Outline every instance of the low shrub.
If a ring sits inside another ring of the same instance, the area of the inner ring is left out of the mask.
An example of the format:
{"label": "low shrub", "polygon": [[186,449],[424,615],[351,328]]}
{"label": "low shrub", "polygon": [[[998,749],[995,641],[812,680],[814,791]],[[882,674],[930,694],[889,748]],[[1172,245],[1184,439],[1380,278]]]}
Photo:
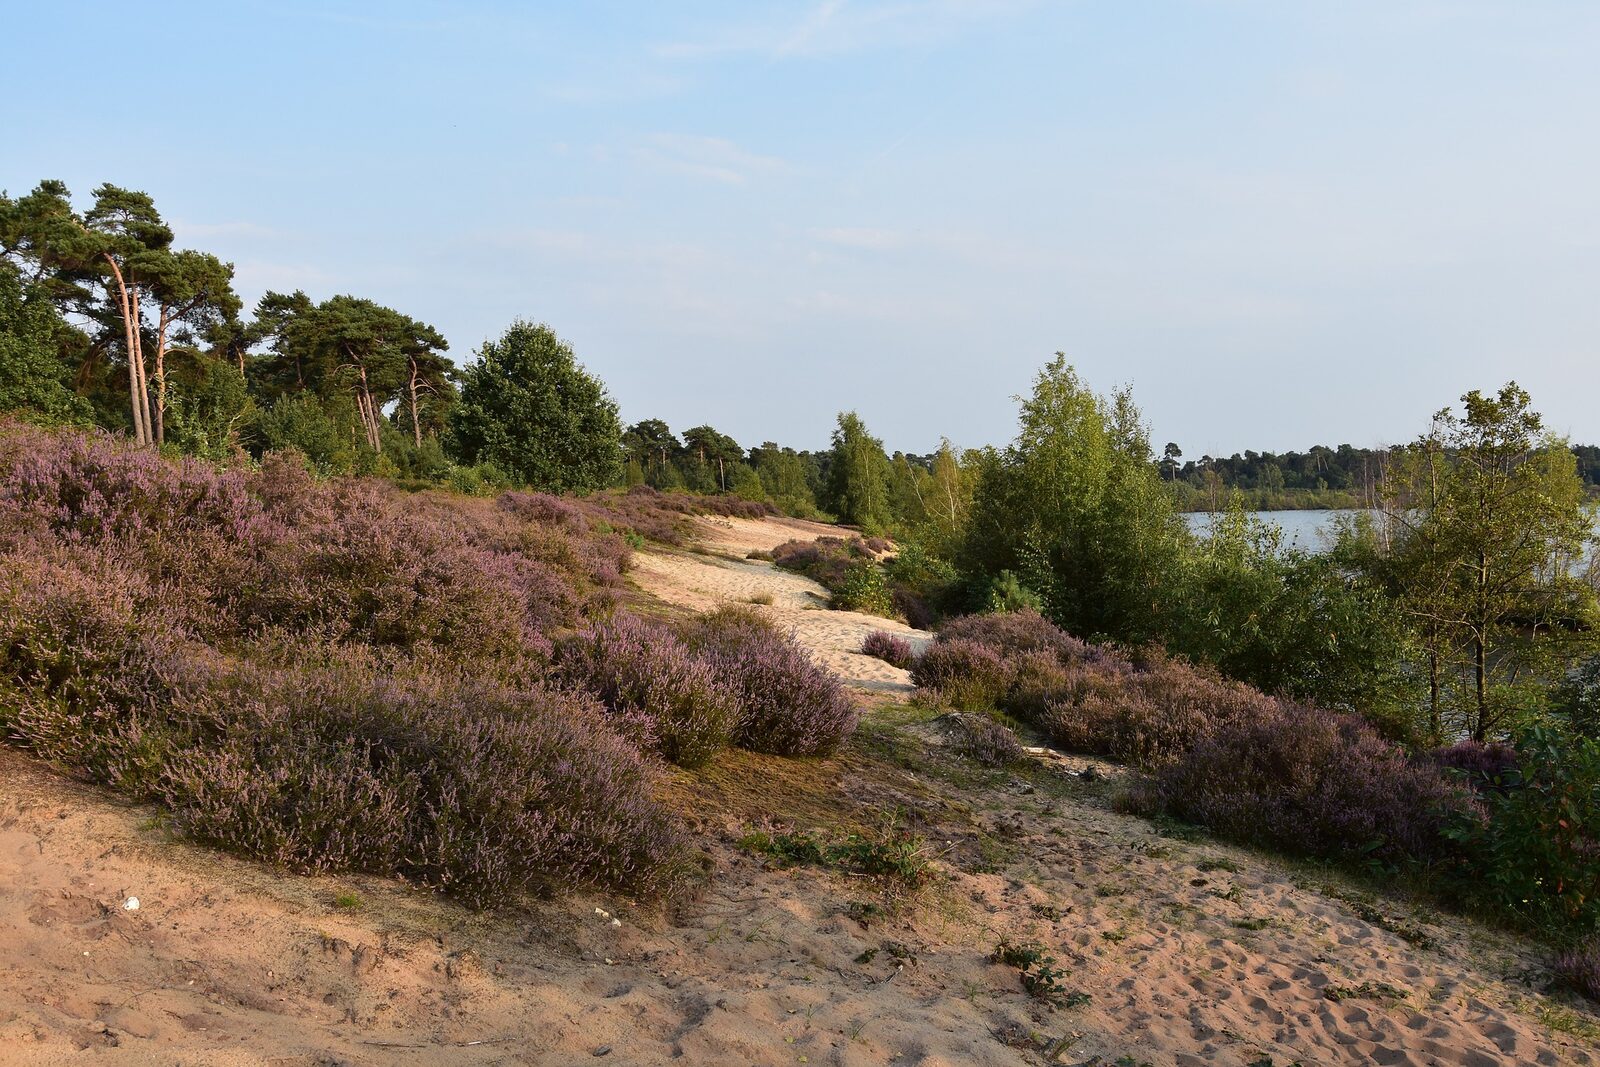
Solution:
{"label": "low shrub", "polygon": [[1517,750],[1518,767],[1507,774],[1503,789],[1486,789],[1479,795],[1483,810],[1456,812],[1448,835],[1460,846],[1463,856],[1457,890],[1464,901],[1510,917],[1531,930],[1587,935],[1600,928],[1600,741],[1537,727],[1522,738]]}
{"label": "low shrub", "polygon": [[892,666],[902,669],[909,669],[914,658],[913,650],[909,642],[904,639],[882,631],[874,631],[864,639],[860,650],[862,654],[880,659]]}
{"label": "low shrub", "polygon": [[0,595],[0,728],[10,741],[136,798],[166,804],[177,827],[193,837],[300,871],[358,870],[406,878],[483,906],[530,886],[588,883],[645,895],[669,890],[679,876],[683,845],[670,817],[652,797],[652,774],[635,749],[602,725],[602,709],[589,697],[532,687],[518,691],[357,649],[329,649],[303,664],[278,662],[282,647],[239,649],[250,656],[220,656],[176,632],[166,620],[139,612],[133,596],[108,594],[102,580],[50,562],[11,560]]}
{"label": "low shrub", "polygon": [[1166,815],[1204,826],[1223,836],[1296,854],[1397,865],[1441,861],[1453,852],[1445,833],[1450,813],[1471,811],[1470,797],[1431,764],[1412,762],[1402,749],[1384,740],[1358,716],[1286,706],[1272,714],[1235,721],[1198,740],[1191,750],[1133,790],[1128,803],[1141,813]]}
{"label": "low shrub", "polygon": [[1503,792],[1515,783],[1518,760],[1516,750],[1509,745],[1499,744],[1488,744],[1468,739],[1448,747],[1436,749],[1428,754],[1428,760],[1443,769],[1459,772],[1467,783],[1477,790],[1492,789]]}
{"label": "low shrub", "polygon": [[969,640],[988,647],[1005,658],[1035,652],[1051,653],[1065,664],[1098,660],[1104,655],[1100,649],[1066,633],[1035,611],[1022,611],[961,616],[947,621],[939,628],[940,640]]}
{"label": "low shrub", "polygon": [[858,537],[848,539],[830,536],[823,536],[808,542],[795,540],[778,545],[771,552],[772,560],[777,567],[799,573],[811,578],[831,591],[836,591],[845,580],[852,566],[862,561],[871,562],[872,556]]}
{"label": "low shrub", "polygon": [[893,596],[887,579],[879,565],[866,561],[858,561],[850,566],[833,591],[831,606],[837,609],[892,618],[895,610]]}
{"label": "low shrub", "polygon": [[1591,939],[1558,953],[1552,968],[1560,982],[1574,992],[1592,1001],[1600,1002],[1600,941]]}
{"label": "low shrub", "polygon": [[1023,746],[1013,731],[1004,725],[986,717],[977,715],[955,715],[950,717],[952,747],[961,755],[989,768],[1003,768],[1020,762],[1025,756]]}
{"label": "low shrub", "polygon": [[961,710],[982,710],[994,707],[1006,692],[1010,679],[1010,672],[998,652],[971,639],[946,639],[942,637],[917,657],[912,669],[912,680],[918,686],[936,691],[940,698]]}
{"label": "low shrub", "polygon": [[641,747],[655,749],[670,761],[684,767],[699,767],[730,742],[739,723],[740,701],[729,677],[692,653],[666,629],[628,616],[592,624],[556,644],[556,664],[559,677],[594,692],[610,712],[614,728]]}
{"label": "low shrub", "polygon": [[814,663],[792,638],[753,610],[729,606],[699,617],[683,627],[683,638],[689,649],[709,665],[716,676],[727,679],[737,693],[739,710],[733,739],[741,747],[776,755],[807,756],[830,754],[854,733],[860,710],[837,679]]}

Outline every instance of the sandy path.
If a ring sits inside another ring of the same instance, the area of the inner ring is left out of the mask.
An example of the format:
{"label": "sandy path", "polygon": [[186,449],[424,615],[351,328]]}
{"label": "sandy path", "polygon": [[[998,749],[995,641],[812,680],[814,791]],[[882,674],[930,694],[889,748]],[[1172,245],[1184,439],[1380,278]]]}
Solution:
{"label": "sandy path", "polygon": [[[701,520],[700,549],[720,555],[696,553],[637,553],[630,575],[640,588],[665,602],[700,612],[728,603],[747,604],[791,631],[815,660],[859,690],[904,695],[912,690],[909,673],[858,652],[866,635],[883,630],[904,638],[919,652],[932,636],[913,629],[902,622],[859,613],[828,610],[828,592],[814,580],[776,568],[770,563],[744,559],[750,551],[768,551],[787,540],[840,534],[837,528],[787,519],[761,520]],[[752,604],[754,598],[771,599],[771,604]]]}

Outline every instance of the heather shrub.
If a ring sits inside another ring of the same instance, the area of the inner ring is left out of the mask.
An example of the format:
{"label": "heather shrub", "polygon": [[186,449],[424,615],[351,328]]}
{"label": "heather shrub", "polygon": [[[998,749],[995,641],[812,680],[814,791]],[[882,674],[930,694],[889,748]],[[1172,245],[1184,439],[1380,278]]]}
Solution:
{"label": "heather shrub", "polygon": [[1517,747],[1517,769],[1507,772],[1504,788],[1484,790],[1480,795],[1483,812],[1457,812],[1447,831],[1464,854],[1456,889],[1465,901],[1511,918],[1532,930],[1586,935],[1600,929],[1600,774],[1600,741],[1539,728],[1529,731]]}
{"label": "heather shrub", "polygon": [[830,754],[854,732],[860,711],[839,681],[812,661],[794,640],[756,612],[736,607],[725,607],[695,619],[684,627],[684,640],[689,648],[737,690],[739,709],[734,741],[743,748],[779,755],[804,756]]}
{"label": "heather shrub", "polygon": [[654,749],[671,762],[688,768],[702,765],[730,742],[739,723],[741,701],[729,678],[698,657],[664,627],[652,626],[630,616],[619,616],[611,620],[592,624],[557,643],[556,659],[559,676],[596,694],[612,715],[613,727],[640,746]]}
{"label": "heather shrub", "polygon": [[1552,969],[1563,985],[1591,1001],[1600,1001],[1600,942],[1591,939],[1558,953]]}
{"label": "heather shrub", "polygon": [[1468,739],[1450,746],[1433,750],[1426,757],[1437,766],[1443,769],[1459,772],[1467,783],[1477,790],[1492,789],[1503,791],[1514,784],[1518,761],[1516,750],[1509,745],[1484,743]]}
{"label": "heather shrub", "polygon": [[1010,679],[1009,670],[998,652],[971,639],[945,639],[941,638],[917,657],[912,669],[912,680],[917,686],[937,691],[938,695],[953,706],[965,710],[981,710],[995,706],[1005,693]]}
{"label": "heather shrub", "polygon": [[1133,807],[1147,814],[1161,813],[1204,826],[1223,836],[1296,854],[1397,865],[1441,860],[1452,851],[1445,836],[1447,812],[1472,810],[1468,796],[1431,765],[1410,761],[1402,749],[1384,740],[1359,717],[1286,706],[1272,714],[1236,721],[1199,740],[1186,755],[1161,769],[1129,798]]}
{"label": "heather shrub", "polygon": [[892,666],[902,669],[909,669],[914,658],[914,654],[911,645],[904,639],[882,631],[874,631],[864,639],[860,650],[862,654],[880,659]]}
{"label": "heather shrub", "polygon": [[592,884],[648,895],[668,890],[678,875],[682,843],[669,815],[651,798],[651,774],[635,749],[599,723],[604,711],[586,695],[536,688],[520,691],[415,674],[396,679],[379,677],[358,665],[342,664],[341,669],[267,672],[252,681],[247,725],[175,756],[166,770],[160,791],[186,833],[301,871],[352,869],[399,875],[481,907],[503,901],[511,894],[550,882]]}
{"label": "heather shrub", "polygon": [[859,538],[848,539],[823,535],[810,542],[790,541],[776,546],[771,553],[774,564],[780,568],[799,573],[811,578],[831,591],[836,591],[845,581],[853,566],[860,562],[871,562],[871,554]]}
{"label": "heather shrub", "polygon": [[252,652],[252,663],[220,656],[139,612],[135,596],[69,565],[10,558],[0,590],[0,725],[9,739],[90,779],[168,806],[181,830],[246,854],[304,871],[352,869],[402,876],[482,905],[539,882],[586,882],[648,895],[670,887],[682,849],[670,819],[651,797],[651,779],[636,750],[601,724],[602,709],[589,698],[530,687],[518,692],[330,646],[304,666],[279,662],[294,647],[286,642]]}
{"label": "heather shrub", "polygon": [[1103,654],[1101,650],[1065,632],[1034,610],[961,616],[947,621],[939,628],[940,640],[968,640],[989,647],[1002,656],[1009,657],[1034,652],[1050,653],[1066,663],[1100,659]]}
{"label": "heather shrub", "polygon": [[949,719],[952,745],[958,753],[986,767],[1003,768],[1021,761],[1024,755],[1023,747],[1013,731],[1004,725],[986,717],[977,715],[951,715]]}

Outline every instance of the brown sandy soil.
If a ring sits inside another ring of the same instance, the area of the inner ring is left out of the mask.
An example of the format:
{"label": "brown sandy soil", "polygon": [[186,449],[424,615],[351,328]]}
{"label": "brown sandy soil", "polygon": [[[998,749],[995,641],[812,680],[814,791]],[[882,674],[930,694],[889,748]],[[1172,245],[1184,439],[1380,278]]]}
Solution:
{"label": "brown sandy soil", "polygon": [[[1527,942],[1398,902],[1370,900],[1344,878],[1206,840],[1170,835],[1109,809],[1117,768],[1046,754],[1016,772],[981,771],[947,751],[937,711],[889,704],[874,709],[850,749],[832,760],[784,760],[730,751],[705,772],[673,774],[667,799],[688,819],[715,874],[696,897],[663,914],[608,895],[577,894],[476,915],[383,878],[298,878],[167,838],[153,809],[124,805],[17,754],[0,751],[0,1064],[668,1064],[1226,1064],[1593,1064],[1600,1019],[1586,1007],[1542,993],[1544,956]],[[748,828],[774,823],[868,833],[889,813],[926,836],[939,878],[915,894],[814,866],[782,870],[737,844]],[[1015,970],[988,959],[999,937],[1040,943],[1066,973],[1054,1005],[1027,995]],[[719,589],[724,560],[689,555],[707,574],[684,582]]]}

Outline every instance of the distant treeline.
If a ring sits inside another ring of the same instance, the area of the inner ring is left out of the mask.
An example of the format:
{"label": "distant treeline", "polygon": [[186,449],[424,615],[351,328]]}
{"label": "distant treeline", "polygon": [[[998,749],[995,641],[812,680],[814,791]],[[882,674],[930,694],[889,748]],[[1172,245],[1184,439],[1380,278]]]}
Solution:
{"label": "distant treeline", "polygon": [[[1317,445],[1304,452],[1258,452],[1250,450],[1227,457],[1204,456],[1187,460],[1177,443],[1167,443],[1158,462],[1163,476],[1176,488],[1181,509],[1192,511],[1221,510],[1236,489],[1251,510],[1277,510],[1374,507],[1384,475],[1392,463],[1392,448],[1357,448],[1345,443],[1335,447]],[[1592,496],[1600,494],[1600,445],[1571,445],[1586,493]]]}

